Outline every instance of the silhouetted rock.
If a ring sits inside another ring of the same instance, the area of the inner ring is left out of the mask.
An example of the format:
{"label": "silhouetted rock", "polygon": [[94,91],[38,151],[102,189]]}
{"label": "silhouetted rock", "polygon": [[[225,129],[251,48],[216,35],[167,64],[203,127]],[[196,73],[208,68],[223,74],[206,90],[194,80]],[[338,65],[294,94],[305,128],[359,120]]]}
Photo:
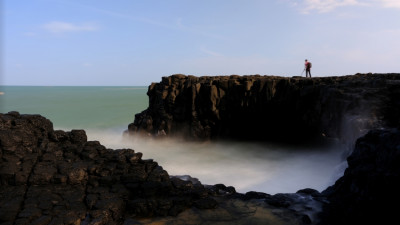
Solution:
{"label": "silhouetted rock", "polygon": [[244,194],[243,199],[247,200],[250,199],[265,199],[271,196],[271,195],[261,192],[250,191],[250,192],[245,193],[245,196]]}
{"label": "silhouetted rock", "polygon": [[15,111],[7,114],[0,114],[0,223],[29,224],[122,224],[125,218],[131,218],[147,216],[159,216],[176,215],[185,209],[194,206],[204,209],[216,207],[216,202],[209,198],[208,192],[200,182],[193,186],[192,181],[183,181],[176,178],[171,179],[166,171],[153,160],[142,160],[142,154],[129,149],[110,150],[106,148],[96,141],[88,141],[84,130],[73,130],[69,132],[59,131],[54,131],[51,122],[45,118],[38,115],[21,115]]}
{"label": "silhouetted rock", "polygon": [[255,75],[251,76],[225,76],[199,77],[180,75],[174,75],[167,77],[163,77],[161,82],[151,84],[148,89],[149,107],[144,111],[136,115],[133,123],[128,126],[128,133],[132,135],[141,134],[155,137],[162,136],[183,137],[188,140],[229,139],[294,142],[309,141],[322,137],[330,137],[341,138],[353,144],[357,138],[373,128],[377,128],[384,125],[395,126],[399,123],[399,112],[400,104],[398,100],[400,96],[400,74],[356,74],[358,75],[335,77],[319,77],[310,79],[298,77],[293,78]]}
{"label": "silhouetted rock", "polygon": [[335,184],[322,193],[327,196],[330,203],[325,206],[323,217],[323,224],[398,224],[398,209],[395,204],[400,200],[400,131],[397,129],[389,129],[387,130],[373,130],[363,137],[357,140],[356,146],[353,152],[347,159],[349,165],[344,174]]}

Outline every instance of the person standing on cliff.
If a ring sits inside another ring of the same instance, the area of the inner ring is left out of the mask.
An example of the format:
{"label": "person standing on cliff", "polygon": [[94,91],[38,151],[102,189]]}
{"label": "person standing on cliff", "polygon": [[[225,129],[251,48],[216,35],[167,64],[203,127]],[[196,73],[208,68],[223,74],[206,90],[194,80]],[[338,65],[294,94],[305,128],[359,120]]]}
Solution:
{"label": "person standing on cliff", "polygon": [[311,79],[311,71],[310,73],[312,65],[311,62],[309,62],[306,58],[305,61],[305,65],[306,77],[308,77],[308,74]]}

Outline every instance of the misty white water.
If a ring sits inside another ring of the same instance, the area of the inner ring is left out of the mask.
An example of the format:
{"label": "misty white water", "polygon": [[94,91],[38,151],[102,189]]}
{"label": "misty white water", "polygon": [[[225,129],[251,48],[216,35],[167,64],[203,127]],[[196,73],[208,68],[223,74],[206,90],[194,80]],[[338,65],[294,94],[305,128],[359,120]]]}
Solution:
{"label": "misty white water", "polygon": [[277,145],[262,143],[224,142],[188,143],[172,140],[157,140],[133,138],[128,141],[123,138],[119,132],[88,130],[88,138],[92,140],[98,140],[107,147],[113,149],[130,148],[143,153],[143,158],[156,160],[170,175],[189,175],[198,179],[204,184],[213,184],[222,183],[226,185],[235,187],[238,192],[257,191],[271,194],[280,193],[292,193],[304,188],[311,188],[321,191],[334,183],[342,174],[347,165],[343,160],[344,146],[337,144],[321,148],[315,147],[311,148]]}
{"label": "misty white water", "polygon": [[89,140],[99,140],[105,147],[115,149],[130,148],[143,153],[143,159],[154,159],[171,175],[190,175],[197,178],[204,184],[213,184],[222,183],[228,186],[234,186],[238,192],[257,191],[269,193],[292,193],[303,188],[313,188],[320,191],[333,184],[336,179],[342,175],[346,165],[344,161],[343,154],[346,148],[338,144],[333,144],[329,146],[309,148],[269,144],[229,142],[211,143],[184,143],[172,140],[155,141],[139,139],[123,140],[122,133],[134,119],[134,115],[147,108],[148,97],[146,95],[147,87],[20,87],[9,87],[0,86],[0,112],[18,111],[23,114],[41,114],[53,122],[55,129],[69,130],[74,129],[85,129]]}

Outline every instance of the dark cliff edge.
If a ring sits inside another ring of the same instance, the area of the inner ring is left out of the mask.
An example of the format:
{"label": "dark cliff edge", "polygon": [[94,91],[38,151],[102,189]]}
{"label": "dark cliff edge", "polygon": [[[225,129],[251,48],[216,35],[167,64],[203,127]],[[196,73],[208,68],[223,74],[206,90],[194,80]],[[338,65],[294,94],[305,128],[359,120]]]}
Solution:
{"label": "dark cliff edge", "polygon": [[328,137],[339,138],[349,143],[354,143],[357,138],[374,128],[393,126],[398,124],[400,88],[400,74],[358,74],[349,76],[331,77],[321,77],[309,79],[300,77],[288,78],[284,77],[252,75],[248,76],[214,76],[200,77],[181,75],[174,75],[167,77],[163,77],[161,82],[151,84],[148,89],[149,107],[141,113],[135,115],[135,121],[128,126],[128,134],[133,135],[181,137],[187,140],[207,140],[224,139],[291,142],[313,141],[322,137]]}

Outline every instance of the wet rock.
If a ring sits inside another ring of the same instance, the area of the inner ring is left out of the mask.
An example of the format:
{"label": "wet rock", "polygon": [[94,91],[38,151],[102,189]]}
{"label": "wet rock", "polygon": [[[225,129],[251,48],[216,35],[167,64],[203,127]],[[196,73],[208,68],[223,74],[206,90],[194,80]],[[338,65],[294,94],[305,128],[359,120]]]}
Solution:
{"label": "wet rock", "polygon": [[321,193],[318,191],[314,189],[310,188],[306,188],[304,189],[299,190],[295,193],[302,194],[304,194],[314,196],[312,197],[317,197],[321,196]]}
{"label": "wet rock", "polygon": [[282,207],[286,208],[290,206],[292,204],[293,198],[287,194],[276,194],[272,196],[268,196],[264,201],[271,205],[277,207]]}
{"label": "wet rock", "polygon": [[243,199],[247,200],[252,199],[267,199],[265,198],[271,197],[271,195],[261,192],[249,191],[251,192],[247,192],[243,197]]}
{"label": "wet rock", "polygon": [[201,199],[194,202],[194,206],[197,208],[202,209],[213,209],[217,207],[218,205],[217,201],[212,198],[203,198],[205,199]]}
{"label": "wet rock", "polygon": [[232,198],[218,197],[214,199],[218,202],[218,207],[214,209],[210,209],[200,210],[196,208],[188,209],[173,217],[141,218],[135,220],[129,219],[125,220],[125,224],[149,225],[154,224],[164,225],[171,224],[183,225],[190,224],[200,224],[243,225],[253,224],[254,225],[276,224],[287,225],[299,225],[308,224],[303,222],[305,215],[298,215],[287,209],[274,209],[264,202],[256,200],[245,201],[238,198]]}
{"label": "wet rock", "polygon": [[209,193],[214,196],[228,196],[236,194],[236,191],[234,187],[230,186],[228,186],[228,187],[223,184],[216,184],[214,185],[210,185],[206,186]]}

